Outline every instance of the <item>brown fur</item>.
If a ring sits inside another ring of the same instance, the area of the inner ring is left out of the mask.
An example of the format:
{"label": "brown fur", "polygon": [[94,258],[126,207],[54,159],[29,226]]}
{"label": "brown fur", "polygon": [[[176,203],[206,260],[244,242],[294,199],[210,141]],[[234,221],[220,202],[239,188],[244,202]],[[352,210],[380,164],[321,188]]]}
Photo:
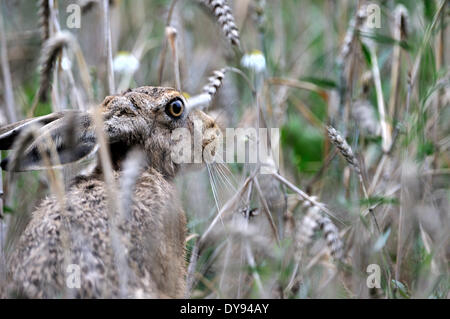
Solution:
{"label": "brown fur", "polygon": [[[35,298],[73,297],[86,298],[96,297],[100,298],[123,297],[120,292],[119,278],[127,271],[127,297],[178,298],[184,296],[185,284],[185,250],[186,218],[178,202],[175,188],[172,181],[179,168],[170,158],[170,132],[177,127],[186,127],[192,130],[192,120],[194,116],[201,119],[205,128],[215,127],[214,121],[203,113],[197,111],[185,114],[178,119],[172,119],[164,111],[165,105],[174,98],[184,99],[176,90],[165,88],[141,87],[117,96],[107,97],[101,105],[104,124],[104,131],[110,142],[115,176],[118,185],[121,177],[121,163],[127,151],[133,147],[140,147],[146,155],[146,168],[136,182],[131,212],[118,226],[121,241],[124,245],[127,264],[125,269],[118,269],[110,236],[111,228],[108,211],[107,189],[100,166],[90,175],[76,178],[65,196],[70,248],[70,252],[64,251],[61,238],[62,216],[60,204],[55,197],[46,198],[33,214],[30,222],[22,235],[8,263],[12,282],[10,294]],[[90,119],[84,115],[79,117],[81,123],[75,145],[92,143],[96,137]],[[81,288],[68,288],[66,282],[68,274],[63,265],[78,264],[81,270]],[[55,121],[43,127],[51,133],[63,135],[64,130]],[[64,148],[65,138],[58,138],[59,150]],[[24,161],[24,170],[30,161]],[[70,259],[64,261],[64,254]],[[30,163],[34,168],[37,163]]]}

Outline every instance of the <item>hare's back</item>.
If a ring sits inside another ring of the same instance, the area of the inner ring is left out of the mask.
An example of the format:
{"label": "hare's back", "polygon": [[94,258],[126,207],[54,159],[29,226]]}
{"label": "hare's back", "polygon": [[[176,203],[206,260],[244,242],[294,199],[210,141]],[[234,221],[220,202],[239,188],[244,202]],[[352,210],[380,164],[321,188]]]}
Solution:
{"label": "hare's back", "polygon": [[[136,184],[129,209],[124,207],[123,217],[115,231],[111,232],[110,217],[106,186],[101,179],[79,177],[65,197],[66,211],[60,211],[60,202],[55,198],[47,198],[34,213],[19,242],[10,261],[13,277],[19,292],[31,297],[117,297],[124,293],[130,297],[167,295],[175,297],[177,292],[182,290],[182,282],[169,280],[174,273],[182,276],[184,269],[184,235],[185,223],[184,216],[173,199],[173,187],[158,174],[152,172],[143,174]],[[123,198],[119,195],[117,199],[119,204]],[[117,238],[112,244],[111,238]],[[68,225],[63,228],[63,221]],[[174,234],[177,240],[173,240]]]}
{"label": "hare's back", "polygon": [[[33,214],[29,223],[20,238],[9,263],[13,278],[19,293],[29,297],[63,297],[78,296],[82,297],[95,296],[108,289],[112,295],[116,275],[107,269],[113,260],[110,250],[109,229],[104,189],[101,181],[95,180],[87,181],[80,179],[73,186],[64,198],[66,210],[62,212],[60,201],[54,197],[46,198]],[[80,285],[76,282],[79,273]],[[63,228],[63,222],[68,226]],[[81,289],[72,289],[78,287]]]}

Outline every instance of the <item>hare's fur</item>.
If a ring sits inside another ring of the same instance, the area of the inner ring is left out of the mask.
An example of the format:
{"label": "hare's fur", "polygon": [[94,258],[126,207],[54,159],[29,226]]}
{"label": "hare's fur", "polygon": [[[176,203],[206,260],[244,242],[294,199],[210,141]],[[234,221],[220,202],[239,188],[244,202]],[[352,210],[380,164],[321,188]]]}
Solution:
{"label": "hare's fur", "polygon": [[[8,261],[10,275],[13,283],[9,293],[33,298],[70,297],[88,298],[93,297],[151,297],[158,298],[183,297],[185,288],[185,247],[186,219],[177,199],[176,191],[172,180],[179,168],[170,158],[170,132],[177,127],[186,127],[192,129],[191,115],[186,114],[175,120],[169,118],[164,112],[164,106],[174,98],[182,98],[177,91],[164,88],[142,87],[117,96],[107,97],[101,106],[104,123],[104,130],[111,144],[118,143],[120,150],[111,147],[115,180],[118,185],[122,174],[121,163],[128,149],[139,146],[146,154],[146,166],[136,182],[132,206],[129,210],[130,214],[116,226],[127,262],[121,266],[117,262],[111,238],[111,225],[107,190],[101,168],[97,168],[91,175],[76,177],[65,196],[65,212],[61,213],[61,202],[54,196],[45,199],[34,213]],[[83,120],[84,131],[78,133],[82,141],[95,139],[95,133],[88,128],[93,125]],[[201,112],[196,112],[196,116],[202,120],[206,128],[215,127],[214,121]],[[74,264],[80,271],[80,288],[73,288],[73,268]],[[69,249],[63,247],[62,233],[66,229]],[[120,284],[122,276],[126,278],[125,296]],[[67,222],[62,222],[65,217]]]}

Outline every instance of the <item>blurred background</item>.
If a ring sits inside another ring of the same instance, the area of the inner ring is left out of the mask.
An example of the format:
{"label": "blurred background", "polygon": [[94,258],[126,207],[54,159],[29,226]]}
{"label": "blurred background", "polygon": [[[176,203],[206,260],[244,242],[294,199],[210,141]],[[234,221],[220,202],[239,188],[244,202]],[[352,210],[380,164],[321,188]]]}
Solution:
{"label": "blurred background", "polygon": [[[234,164],[209,167],[181,174],[176,181],[188,219],[187,253],[189,298],[448,298],[450,285],[449,204],[450,144],[449,1],[435,0],[409,1],[291,0],[275,1],[253,0],[215,1],[122,0],[98,1],[53,0],[45,1],[1,0],[1,44],[0,121],[1,125],[65,109],[86,109],[101,102],[105,96],[143,85],[177,87],[188,99],[201,94],[213,71],[225,68],[225,77],[213,85],[212,102],[202,107],[224,127],[257,127],[279,128],[281,133],[278,177],[259,174],[257,183],[247,183],[246,179],[254,169],[253,165]],[[27,223],[29,214],[48,192],[46,176],[43,172],[18,173],[16,185],[8,185],[5,175],[1,237],[3,250],[13,249],[15,239]],[[201,236],[221,209],[227,212],[206,239]],[[333,143],[326,125],[331,125],[339,131],[341,143]],[[353,154],[345,153],[344,138]],[[332,216],[318,208],[323,203]]]}

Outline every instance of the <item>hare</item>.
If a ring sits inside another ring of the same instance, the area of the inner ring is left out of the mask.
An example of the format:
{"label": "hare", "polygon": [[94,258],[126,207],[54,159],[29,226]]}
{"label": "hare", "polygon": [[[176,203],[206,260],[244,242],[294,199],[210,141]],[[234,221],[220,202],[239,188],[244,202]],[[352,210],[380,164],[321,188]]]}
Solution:
{"label": "hare", "polygon": [[[45,199],[33,213],[30,221],[7,261],[11,283],[10,294],[32,298],[109,298],[122,297],[179,298],[184,296],[185,284],[185,249],[186,217],[178,202],[173,179],[182,166],[171,159],[171,132],[177,128],[187,128],[192,133],[194,120],[201,120],[203,129],[218,129],[213,119],[200,111],[187,112],[185,99],[178,91],[168,88],[146,86],[129,90],[119,95],[106,97],[100,107],[103,118],[103,130],[108,140],[115,178],[119,182],[127,152],[133,148],[141,148],[145,157],[145,166],[134,186],[133,200],[128,217],[118,226],[125,259],[125,264],[116,263],[119,258],[113,248],[107,189],[100,164],[89,175],[76,177],[64,195],[66,223],[64,224],[60,201],[54,196]],[[0,149],[11,149],[14,143],[28,127],[34,124],[41,124],[40,133],[22,153],[5,159],[2,163],[2,169],[20,171],[45,168],[42,153],[45,133],[52,138],[61,164],[77,162],[98,149],[95,128],[90,112],[66,111],[12,124],[0,130]],[[80,271],[79,285],[68,285],[68,276],[75,274],[75,269]],[[64,230],[68,235],[69,246],[65,251],[62,235]],[[70,122],[77,130],[67,128]],[[202,143],[213,143],[211,139]],[[123,286],[124,275],[127,281]]]}

